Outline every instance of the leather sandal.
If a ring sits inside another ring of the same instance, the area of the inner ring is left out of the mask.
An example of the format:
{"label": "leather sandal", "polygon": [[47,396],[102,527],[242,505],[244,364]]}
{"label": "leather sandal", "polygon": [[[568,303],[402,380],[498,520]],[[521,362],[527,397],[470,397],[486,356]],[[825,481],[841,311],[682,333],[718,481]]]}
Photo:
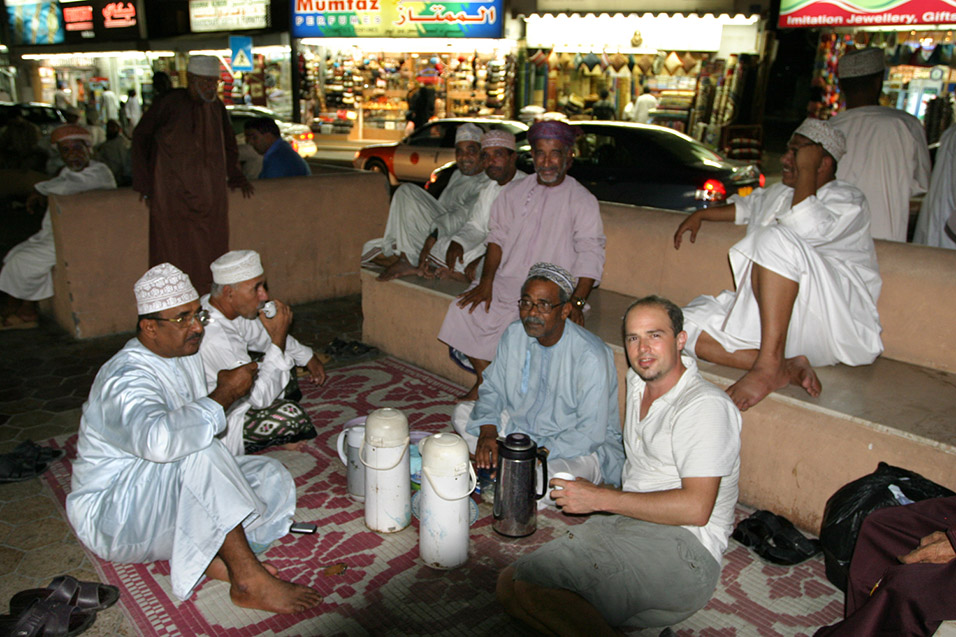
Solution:
{"label": "leather sandal", "polygon": [[61,602],[50,600],[35,600],[32,604],[17,615],[0,616],[0,634],[15,637],[72,637],[83,633],[93,625],[96,617],[96,611],[85,611]]}
{"label": "leather sandal", "polygon": [[119,600],[120,594],[119,590],[116,586],[95,582],[80,581],[69,575],[55,577],[47,588],[26,590],[16,593],[9,602],[11,613],[17,614],[23,611],[36,601],[53,601],[69,605],[84,611],[101,611],[113,605]]}
{"label": "leather sandal", "polygon": [[38,476],[48,469],[52,461],[43,461],[36,459],[24,458],[16,454],[8,454],[0,455],[0,483],[7,483],[24,481],[32,479]]}

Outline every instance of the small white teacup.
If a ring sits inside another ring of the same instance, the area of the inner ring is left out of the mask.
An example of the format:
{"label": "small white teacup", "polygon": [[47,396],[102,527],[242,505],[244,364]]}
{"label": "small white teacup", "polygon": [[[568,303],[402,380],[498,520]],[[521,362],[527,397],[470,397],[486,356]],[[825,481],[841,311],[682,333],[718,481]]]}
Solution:
{"label": "small white teacup", "polygon": [[[550,477],[553,479],[555,478],[570,481],[577,479],[573,475],[567,472],[557,472]],[[552,486],[552,490],[563,490],[563,486]]]}

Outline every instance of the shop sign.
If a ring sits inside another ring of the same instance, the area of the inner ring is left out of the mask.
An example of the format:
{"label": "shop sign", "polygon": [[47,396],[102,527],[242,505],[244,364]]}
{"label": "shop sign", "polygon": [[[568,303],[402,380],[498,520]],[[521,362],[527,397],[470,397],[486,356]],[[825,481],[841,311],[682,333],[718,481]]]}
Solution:
{"label": "shop sign", "polygon": [[267,28],[269,24],[270,0],[189,0],[190,27],[192,32],[210,32]]}
{"label": "shop sign", "polygon": [[38,45],[110,40],[130,40],[140,38],[140,20],[136,1],[96,0],[62,0],[58,1],[6,0],[7,17],[13,45]]}
{"label": "shop sign", "polygon": [[873,26],[905,27],[910,26],[956,23],[956,6],[942,0],[910,0],[891,5],[882,0],[844,0],[838,3],[832,3],[828,0],[781,0],[779,26],[782,28],[805,27],[813,28],[828,27],[834,28],[845,27],[855,28]]}
{"label": "shop sign", "polygon": [[431,2],[396,0],[290,0],[292,13],[291,20],[292,37],[408,37],[501,38],[503,29],[503,0],[466,1],[460,2]]}

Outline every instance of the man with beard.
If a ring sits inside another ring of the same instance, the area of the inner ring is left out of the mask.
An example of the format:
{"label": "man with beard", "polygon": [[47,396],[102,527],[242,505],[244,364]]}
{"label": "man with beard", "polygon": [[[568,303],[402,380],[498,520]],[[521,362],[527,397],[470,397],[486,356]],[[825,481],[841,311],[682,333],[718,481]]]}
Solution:
{"label": "man with beard", "polygon": [[387,268],[378,278],[384,281],[413,274],[423,268],[422,253],[426,240],[436,229],[440,232],[459,226],[464,223],[488,180],[483,171],[480,142],[483,132],[481,128],[470,122],[457,127],[455,138],[455,151],[457,170],[437,200],[425,190],[415,184],[403,184],[395,192],[391,203],[384,237],[367,241],[362,250],[362,263],[372,262]]}
{"label": "man with beard", "polygon": [[253,195],[253,188],[241,172],[235,135],[227,112],[217,93],[220,75],[218,58],[210,56],[191,56],[187,71],[188,89],[173,89],[152,104],[140,121],[133,134],[132,153],[133,189],[139,192],[150,209],[150,265],[169,262],[184,270],[201,293],[208,292],[211,282],[209,266],[214,259],[228,250],[228,188],[240,188],[245,198]]}
{"label": "man with beard", "polygon": [[497,595],[507,612],[543,634],[619,635],[612,627],[656,627],[672,625],[690,616],[709,602],[720,576],[721,559],[733,526],[738,491],[741,415],[727,395],[702,378],[693,359],[681,355],[686,340],[680,307],[653,295],[634,302],[624,314],[623,333],[628,362],[624,442],[627,456],[622,477],[623,491],[599,487],[586,480],[551,479],[552,496],[565,513],[580,515],[603,511],[614,515],[597,515],[506,568],[498,578]]}
{"label": "man with beard", "polygon": [[534,263],[549,262],[568,270],[578,279],[570,300],[570,319],[583,326],[586,300],[593,286],[599,283],[603,270],[606,242],[597,199],[572,177],[566,174],[572,162],[576,129],[563,122],[551,120],[535,123],[528,132],[536,178],[522,180],[507,187],[493,204],[490,218],[487,250],[480,280],[451,303],[438,335],[440,340],[467,357],[476,375],[476,382],[462,400],[475,400],[486,369],[493,357],[502,332],[517,318],[520,291],[528,270]]}
{"label": "man with beard", "polygon": [[262,456],[233,456],[218,438],[227,429],[226,410],[251,389],[258,365],[251,363],[220,372],[214,388],[208,392],[199,350],[208,316],[187,276],[171,264],[161,264],[147,271],[134,285],[138,313],[137,334],[99,370],[83,409],[69,497],[66,504],[68,518],[81,541],[102,559],[123,563],[143,563],[169,559],[171,590],[181,601],[189,598],[204,576],[231,582],[230,599],[237,606],[279,613],[298,613],[318,605],[323,598],[313,589],[278,579],[276,567],[259,561],[254,554],[288,533],[295,508],[295,485],[291,475],[277,460]]}
{"label": "man with beard", "polygon": [[51,270],[57,264],[52,223],[46,201],[48,195],[68,195],[98,189],[116,189],[116,184],[113,175],[105,164],[91,160],[92,138],[87,130],[81,126],[68,124],[54,129],[50,140],[56,147],[65,166],[55,178],[37,183],[34,187],[36,191],[27,202],[29,210],[45,210],[40,231],[10,250],[4,259],[4,265],[0,273],[0,290],[9,297],[0,329],[20,329],[36,327],[38,318],[36,302],[53,296],[53,282]]}
{"label": "man with beard", "polygon": [[211,293],[199,299],[210,318],[200,352],[204,365],[207,385],[210,390],[215,387],[219,372],[247,364],[251,361],[250,351],[262,354],[256,379],[248,395],[235,402],[227,412],[228,429],[223,442],[234,455],[257,452],[270,446],[281,445],[290,450],[297,450],[305,440],[316,437],[316,432],[309,415],[292,397],[300,393],[295,376],[296,365],[307,368],[314,383],[324,384],[326,377],[323,365],[308,347],[301,344],[288,333],[292,320],[292,310],[284,303],[274,299],[275,313],[263,309],[270,300],[265,275],[258,252],[250,250],[235,250],[220,256],[211,266],[213,281]]}
{"label": "man with beard", "polygon": [[[494,361],[489,367],[477,401],[460,403],[452,416],[454,428],[467,442],[479,469],[495,469],[497,465],[497,439],[512,433],[525,433],[548,452],[548,473],[566,472],[594,483],[620,484],[621,469],[624,461],[617,395],[617,376],[612,352],[603,341],[590,332],[568,320],[571,309],[569,301],[575,282],[569,271],[549,263],[538,263],[531,267],[517,303],[520,319],[507,328],[498,345]],[[548,498],[543,503],[553,505],[554,501]]]}

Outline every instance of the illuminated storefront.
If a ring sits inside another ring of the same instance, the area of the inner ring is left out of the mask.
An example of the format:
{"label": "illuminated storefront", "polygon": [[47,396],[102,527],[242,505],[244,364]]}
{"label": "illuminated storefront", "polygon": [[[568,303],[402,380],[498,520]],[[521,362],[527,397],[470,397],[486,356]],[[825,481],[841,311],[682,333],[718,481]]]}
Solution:
{"label": "illuminated storefront", "polygon": [[347,134],[356,139],[367,137],[399,137],[404,133],[410,95],[419,90],[434,94],[435,116],[473,115],[511,117],[513,113],[514,62],[517,42],[509,36],[501,0],[450,3],[446,4],[392,0],[293,0],[291,36],[296,39],[299,68],[302,79],[303,121],[313,120],[315,129],[326,134]]}

